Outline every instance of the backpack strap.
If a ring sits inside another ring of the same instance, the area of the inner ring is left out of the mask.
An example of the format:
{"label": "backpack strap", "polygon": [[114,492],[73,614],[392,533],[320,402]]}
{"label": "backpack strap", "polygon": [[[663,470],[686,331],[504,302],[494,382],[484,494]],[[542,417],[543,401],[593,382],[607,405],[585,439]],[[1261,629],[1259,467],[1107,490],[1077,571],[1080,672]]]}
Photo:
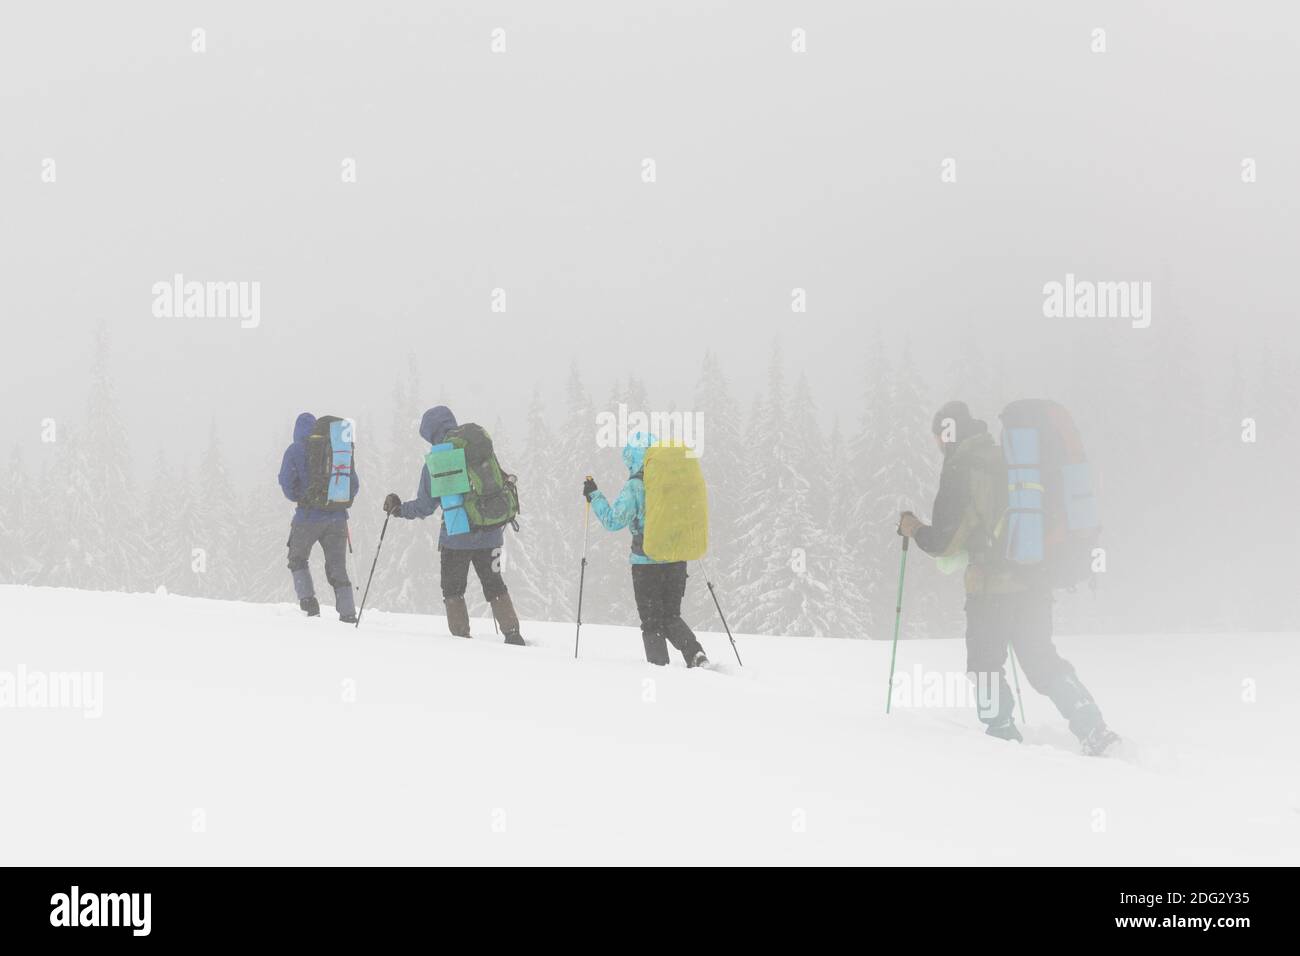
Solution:
{"label": "backpack strap", "polygon": [[[642,518],[640,530],[633,532],[631,547],[632,553],[638,556],[645,556],[644,547],[644,519]],[[635,479],[644,481],[644,468],[641,469],[629,476],[629,480]]]}

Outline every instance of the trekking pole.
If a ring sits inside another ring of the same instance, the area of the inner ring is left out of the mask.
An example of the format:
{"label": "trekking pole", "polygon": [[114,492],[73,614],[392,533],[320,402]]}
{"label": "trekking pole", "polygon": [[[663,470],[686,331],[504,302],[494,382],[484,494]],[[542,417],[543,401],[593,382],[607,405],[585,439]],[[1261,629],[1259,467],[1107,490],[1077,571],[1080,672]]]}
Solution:
{"label": "trekking pole", "polygon": [[724,627],[736,657],[739,665],[743,667],[743,662],[740,657],[736,643],[727,623],[716,594],[715,588],[710,575],[707,564],[701,558],[701,565],[704,569],[706,584]]}
{"label": "trekking pole", "polygon": [[[896,653],[899,635],[906,564],[910,538],[903,535],[899,583],[896,604],[896,615],[891,656],[886,712],[890,714],[892,702],[892,682],[895,670]],[[897,533],[901,535],[901,530]]]}
{"label": "trekking pole", "polygon": [[362,601],[357,613],[357,621],[355,626],[359,628],[361,617],[366,601],[377,563],[378,558],[391,514],[386,514],[375,556],[367,581],[363,596]]}
{"label": "trekking pole", "polygon": [[1020,707],[1022,725],[1026,723],[1025,719],[1023,699],[1021,692],[1018,671],[1014,649],[1009,644],[1008,647],[1011,667],[1013,675],[1015,694]]}
{"label": "trekking pole", "polygon": [[[587,548],[589,519],[591,508],[588,499],[584,512],[582,555],[580,569],[580,580],[576,620],[575,643],[575,659],[578,659],[579,641],[581,625],[581,614],[583,594],[585,579],[585,569],[587,562]],[[592,475],[586,475],[587,480],[592,480]]]}

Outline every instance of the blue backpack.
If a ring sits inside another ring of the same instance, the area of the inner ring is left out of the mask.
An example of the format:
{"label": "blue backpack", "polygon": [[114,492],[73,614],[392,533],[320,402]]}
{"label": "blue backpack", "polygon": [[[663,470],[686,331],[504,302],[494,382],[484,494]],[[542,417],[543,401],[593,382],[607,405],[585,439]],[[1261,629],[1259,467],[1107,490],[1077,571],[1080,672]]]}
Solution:
{"label": "blue backpack", "polygon": [[308,477],[307,488],[302,502],[306,507],[327,512],[347,510],[352,504],[352,476],[354,448],[352,438],[352,422],[332,416],[320,417],[306,440],[306,457]]}
{"label": "blue backpack", "polygon": [[1008,500],[1005,521],[1000,536],[1004,543],[1003,558],[1048,587],[1071,588],[1092,578],[1093,553],[1100,535],[1099,511],[1090,468],[1077,427],[1068,411],[1057,402],[1027,398],[1011,403],[1001,412],[1002,432],[1001,446],[1007,469]]}

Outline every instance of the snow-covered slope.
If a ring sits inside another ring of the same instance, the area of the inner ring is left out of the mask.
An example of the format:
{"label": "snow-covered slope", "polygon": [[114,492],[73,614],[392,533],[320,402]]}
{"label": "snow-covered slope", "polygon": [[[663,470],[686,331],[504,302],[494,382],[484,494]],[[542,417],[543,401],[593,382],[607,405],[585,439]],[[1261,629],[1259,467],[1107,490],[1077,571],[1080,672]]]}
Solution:
{"label": "snow-covered slope", "polygon": [[[1143,636],[1061,640],[1126,744],[1114,759],[1084,759],[1048,701],[1030,692],[1026,746],[985,739],[967,708],[902,706],[884,715],[888,643],[741,637],[742,670],[722,635],[701,635],[719,671],[653,668],[643,662],[638,631],[585,625],[580,660],[574,661],[572,625],[526,624],[530,648],[505,647],[481,621],[471,642],[447,637],[442,619],[367,611],[361,629],[301,616],[296,608],[157,596],[3,587],[0,680],[63,672],[103,672],[102,717],[12,700],[0,710],[0,847],[11,864],[318,863],[1059,863],[1300,863],[1300,771],[1296,763],[1300,648],[1295,635]],[[899,673],[961,671],[963,648],[956,640],[900,644]]]}

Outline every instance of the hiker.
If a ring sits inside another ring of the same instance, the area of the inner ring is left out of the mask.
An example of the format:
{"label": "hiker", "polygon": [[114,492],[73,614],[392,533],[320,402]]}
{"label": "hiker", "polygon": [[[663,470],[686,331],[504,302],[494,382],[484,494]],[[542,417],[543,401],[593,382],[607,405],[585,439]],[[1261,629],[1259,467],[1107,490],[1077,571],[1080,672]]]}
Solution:
{"label": "hiker", "polygon": [[295,420],[292,443],[285,449],[278,478],[283,494],[296,504],[288,541],[288,565],[301,609],[310,617],[319,616],[320,610],[308,562],[313,545],[319,542],[325,557],[326,577],[335,594],[335,606],[341,622],[356,623],[354,591],[347,572],[346,557],[348,546],[348,509],[359,490],[359,481],[353,464],[349,423],[329,416],[319,419],[304,411]]}
{"label": "hiker", "polygon": [[[434,453],[454,448],[448,440],[453,431],[465,432],[472,442],[486,441],[486,452],[499,480],[501,476],[487,433],[476,425],[459,426],[452,410],[442,405],[425,411],[419,426],[419,435],[431,445],[430,455],[420,473],[416,499],[404,502],[396,493],[387,494],[384,504],[385,513],[405,519],[424,519],[441,507],[443,512],[439,540],[441,587],[449,630],[453,636],[471,638],[470,621],[465,598],[469,568],[472,564],[506,644],[522,646],[525,642],[521,635],[520,623],[499,568],[505,523],[513,523],[518,499],[513,497],[513,476],[507,476],[510,488],[508,496],[514,503],[492,516],[492,520],[505,516],[500,523],[490,527],[475,526],[471,519],[471,504],[463,494],[433,494],[430,468]],[[467,483],[465,471],[466,458],[462,455],[459,478]]]}
{"label": "hiker", "polygon": [[967,672],[980,688],[987,688],[988,702],[981,700],[979,717],[992,737],[1022,741],[1014,720],[1014,700],[1003,671],[1011,645],[1032,687],[1052,700],[1088,754],[1099,754],[1120,738],[1107,728],[1097,705],[1069,662],[1058,654],[1052,639],[1052,591],[1043,578],[1007,560],[999,547],[1008,512],[1008,464],[984,421],[973,418],[965,403],[952,400],[935,413],[931,428],[944,458],[937,495],[932,510],[932,523],[927,525],[909,511],[901,514],[899,530],[933,557],[965,556]]}
{"label": "hiker", "polygon": [[647,448],[655,443],[654,437],[641,431],[631,435],[621,454],[630,476],[612,505],[589,476],[584,482],[583,494],[600,523],[609,531],[617,531],[629,526],[632,536],[630,556],[633,590],[639,616],[646,658],[649,663],[662,666],[670,663],[666,643],[672,644],[682,655],[688,668],[707,666],[708,659],[694,634],[680,615],[687,577],[686,561],[658,561],[646,555],[643,545],[645,531],[646,501],[643,469]]}

